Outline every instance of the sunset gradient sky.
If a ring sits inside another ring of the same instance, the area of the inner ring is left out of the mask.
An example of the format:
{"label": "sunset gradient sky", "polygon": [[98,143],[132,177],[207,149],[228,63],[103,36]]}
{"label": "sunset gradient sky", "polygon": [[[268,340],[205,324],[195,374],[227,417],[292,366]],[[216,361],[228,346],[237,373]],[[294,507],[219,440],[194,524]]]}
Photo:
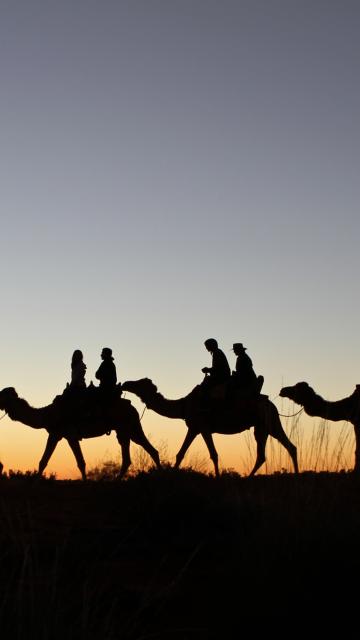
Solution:
{"label": "sunset gradient sky", "polygon": [[[50,403],[69,381],[72,350],[82,348],[88,369],[87,381],[93,380],[103,346],[112,347],[120,381],[150,376],[166,397],[182,397],[202,379],[201,367],[211,364],[203,340],[215,336],[234,367],[233,342],[243,341],[257,371],[265,376],[264,390],[280,408],[296,411],[296,405],[283,405],[277,397],[281,387],[306,379],[322,396],[333,400],[349,395],[360,380],[359,304],[360,168],[360,4],[355,0],[31,0],[2,0],[0,10],[1,278],[0,388],[12,386],[35,407]],[[35,469],[45,444],[46,432],[36,432],[6,418],[0,422],[0,457],[6,469]],[[171,462],[186,433],[185,425],[146,411],[142,423],[154,446],[165,442]],[[106,457],[119,457],[115,435],[82,443],[89,468]],[[243,436],[216,437],[222,467],[239,467]],[[79,477],[71,452],[62,443],[48,467],[60,477]],[[192,455],[208,458],[201,441],[190,449]],[[131,396],[140,413],[144,406]]]}

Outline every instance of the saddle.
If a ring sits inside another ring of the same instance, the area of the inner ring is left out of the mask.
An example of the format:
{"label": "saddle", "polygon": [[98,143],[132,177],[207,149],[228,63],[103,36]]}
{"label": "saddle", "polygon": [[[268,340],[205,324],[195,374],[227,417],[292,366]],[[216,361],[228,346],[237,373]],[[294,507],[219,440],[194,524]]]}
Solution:
{"label": "saddle", "polygon": [[105,419],[114,401],[124,403],[129,401],[121,398],[121,385],[117,385],[113,393],[104,393],[103,390],[90,383],[89,387],[81,388],[72,387],[68,384],[61,395],[57,395],[52,404],[61,412],[64,417],[75,418],[80,421],[85,421],[89,419]]}
{"label": "saddle", "polygon": [[200,412],[209,411],[221,411],[227,406],[240,400],[245,400],[268,399],[267,395],[260,393],[264,382],[264,377],[261,375],[257,377],[257,384],[243,388],[238,384],[235,376],[233,376],[227,381],[205,389],[201,384],[193,389],[194,408],[196,407]]}

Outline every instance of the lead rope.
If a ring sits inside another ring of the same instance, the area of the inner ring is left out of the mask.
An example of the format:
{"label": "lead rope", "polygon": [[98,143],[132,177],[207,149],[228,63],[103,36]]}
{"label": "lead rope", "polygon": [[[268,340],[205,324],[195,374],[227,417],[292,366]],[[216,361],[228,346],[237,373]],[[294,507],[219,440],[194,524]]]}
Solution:
{"label": "lead rope", "polygon": [[[301,407],[301,409],[295,413],[293,414],[286,415],[286,414],[279,413],[279,416],[283,417],[288,418],[294,417],[300,414],[304,409],[304,407]],[[279,396],[278,394],[274,399],[273,401],[277,399]]]}
{"label": "lead rope", "polygon": [[303,406],[299,411],[293,414],[288,415],[279,413],[279,416],[287,418],[293,417],[301,413],[304,409]]}
{"label": "lead rope", "polygon": [[[144,409],[143,409],[140,419],[140,423],[142,419],[146,410],[147,406],[145,405],[144,404]],[[126,391],[124,394],[124,399],[126,395]]]}

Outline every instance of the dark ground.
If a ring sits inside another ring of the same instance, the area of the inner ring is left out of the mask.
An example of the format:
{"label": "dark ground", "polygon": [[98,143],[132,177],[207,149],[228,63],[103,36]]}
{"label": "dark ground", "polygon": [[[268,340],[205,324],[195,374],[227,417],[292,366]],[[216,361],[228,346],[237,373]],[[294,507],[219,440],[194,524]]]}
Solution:
{"label": "dark ground", "polygon": [[358,637],[360,546],[360,479],[350,473],[288,474],[242,478],[235,474],[226,474],[217,479],[191,471],[169,471],[142,473],[123,482],[35,480],[21,475],[0,479],[0,637],[6,639],[73,640],[202,640],[216,638],[315,637]]}

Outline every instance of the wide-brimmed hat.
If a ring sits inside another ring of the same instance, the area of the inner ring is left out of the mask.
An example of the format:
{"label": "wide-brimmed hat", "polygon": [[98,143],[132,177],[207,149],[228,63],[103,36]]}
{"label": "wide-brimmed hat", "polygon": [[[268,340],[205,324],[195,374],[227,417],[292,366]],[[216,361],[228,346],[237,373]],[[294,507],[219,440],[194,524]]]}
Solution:
{"label": "wide-brimmed hat", "polygon": [[232,348],[233,352],[235,349],[239,349],[246,350],[247,348],[241,343],[234,343],[233,346],[233,350]]}

